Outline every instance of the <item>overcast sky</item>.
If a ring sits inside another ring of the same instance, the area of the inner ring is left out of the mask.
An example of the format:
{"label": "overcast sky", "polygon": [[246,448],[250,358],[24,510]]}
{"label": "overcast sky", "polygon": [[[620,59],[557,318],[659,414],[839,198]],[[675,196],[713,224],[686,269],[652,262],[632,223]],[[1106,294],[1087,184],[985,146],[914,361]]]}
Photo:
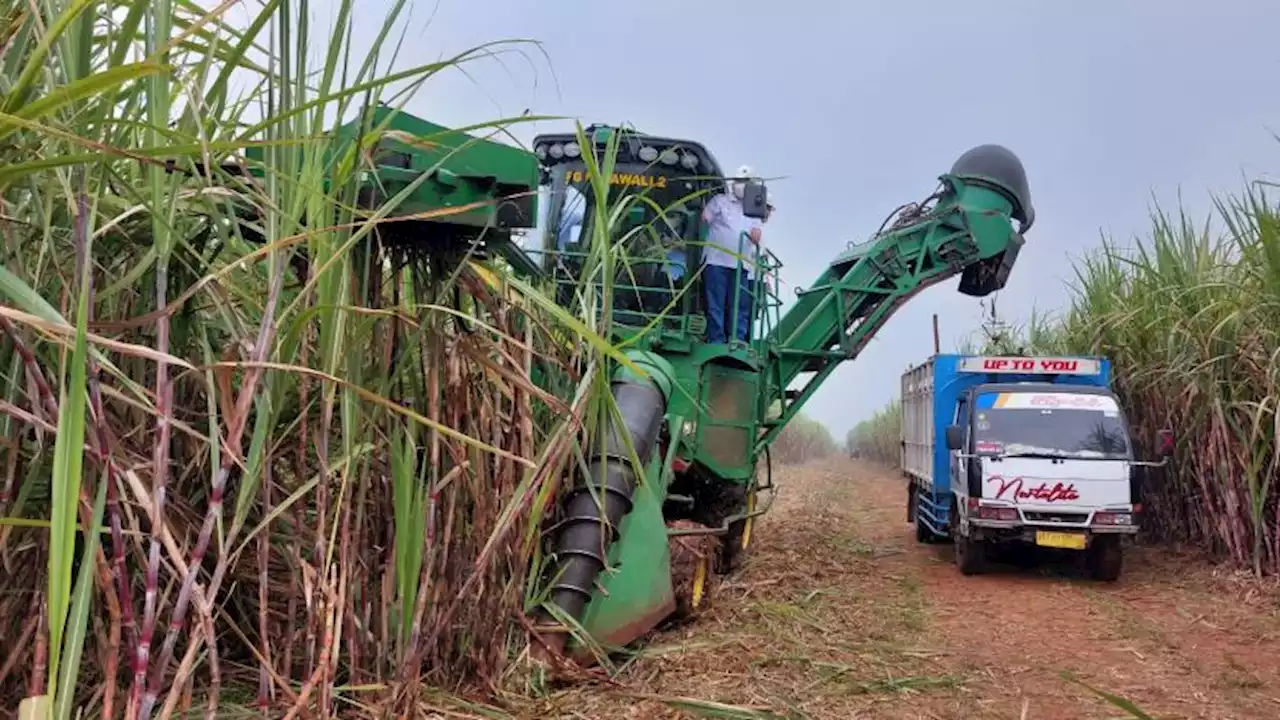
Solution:
{"label": "overcast sky", "polygon": [[[1021,156],[1029,175],[1038,220],[997,308],[1010,321],[1066,303],[1072,259],[1098,244],[1101,232],[1123,239],[1145,232],[1152,197],[1173,205],[1179,192],[1196,213],[1207,213],[1210,193],[1236,190],[1244,180],[1280,171],[1280,91],[1279,3],[1272,0],[1127,0],[916,2],[668,0],[607,3],[594,0],[417,0],[397,65],[408,68],[494,39],[538,39],[547,55],[482,62],[433,79],[406,109],[434,121],[453,126],[522,113],[568,115],[589,122],[629,123],[646,132],[704,141],[725,168],[750,163],[762,175],[786,177],[769,187],[778,209],[765,239],[786,265],[783,277],[792,287],[807,285],[848,241],[865,239],[895,206],[927,195],[958,155],[975,144],[1000,142]],[[957,279],[923,293],[898,312],[860,357],[843,365],[805,409],[838,436],[895,396],[900,372],[931,354],[930,315],[939,314],[944,350],[980,322],[979,301],[956,293]],[[375,33],[387,0],[360,0],[357,36]],[[544,123],[517,131],[521,139],[569,125]]]}

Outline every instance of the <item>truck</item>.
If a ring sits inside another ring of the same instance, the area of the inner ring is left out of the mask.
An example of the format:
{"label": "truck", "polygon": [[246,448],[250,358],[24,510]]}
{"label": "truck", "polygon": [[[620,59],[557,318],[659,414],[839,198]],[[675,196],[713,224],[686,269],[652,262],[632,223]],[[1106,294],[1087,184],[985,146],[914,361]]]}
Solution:
{"label": "truck", "polygon": [[1111,385],[1112,368],[1107,358],[1082,356],[1044,357],[937,354],[901,375],[901,468],[907,481],[907,521],[914,524],[918,543],[935,543],[951,538],[959,571],[967,576],[981,573],[996,547],[1015,545],[1081,553],[1090,575],[1099,581],[1114,582],[1122,573],[1124,539],[1137,535],[1147,469],[1165,466],[1173,451],[1173,432],[1159,429],[1154,442],[1161,459],[1157,462],[1136,461],[1128,423]]}

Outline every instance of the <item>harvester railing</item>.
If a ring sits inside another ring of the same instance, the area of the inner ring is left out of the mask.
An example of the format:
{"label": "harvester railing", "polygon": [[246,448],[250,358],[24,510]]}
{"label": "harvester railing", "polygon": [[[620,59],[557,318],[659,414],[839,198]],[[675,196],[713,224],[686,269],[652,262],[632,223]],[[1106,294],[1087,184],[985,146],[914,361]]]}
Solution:
{"label": "harvester railing", "polygon": [[[621,334],[628,335],[654,328],[664,335],[702,339],[706,332],[705,296],[699,283],[705,265],[692,266],[687,260],[688,250],[664,248],[667,252],[662,258],[642,254],[630,257],[619,264],[611,285],[613,319]],[[780,322],[782,302],[779,293],[781,264],[772,252],[756,247],[746,260],[740,257],[734,269],[734,285],[736,289],[743,273],[749,273],[747,296],[751,299],[747,346],[756,357],[765,356],[767,338]],[[582,284],[581,274],[590,252],[575,249],[532,250],[528,254],[539,259],[548,268],[559,304],[568,305]],[[736,343],[741,295],[735,292],[729,305],[726,332],[731,344]],[[596,278],[589,285],[598,290],[604,285]],[[597,319],[604,317],[602,305]]]}

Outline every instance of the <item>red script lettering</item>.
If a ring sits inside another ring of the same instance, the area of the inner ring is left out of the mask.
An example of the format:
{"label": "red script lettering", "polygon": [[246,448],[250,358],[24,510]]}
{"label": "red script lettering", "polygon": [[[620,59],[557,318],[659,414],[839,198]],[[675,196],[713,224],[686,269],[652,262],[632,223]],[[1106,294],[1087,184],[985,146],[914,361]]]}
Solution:
{"label": "red script lettering", "polygon": [[997,483],[998,489],[994,499],[1004,499],[1008,493],[1015,502],[1023,500],[1034,500],[1049,503],[1064,501],[1074,501],[1080,497],[1073,484],[1065,485],[1060,482],[1051,487],[1046,483],[1042,483],[1038,486],[1027,488],[1022,477],[1008,479],[999,475],[994,475],[986,478],[986,483]]}

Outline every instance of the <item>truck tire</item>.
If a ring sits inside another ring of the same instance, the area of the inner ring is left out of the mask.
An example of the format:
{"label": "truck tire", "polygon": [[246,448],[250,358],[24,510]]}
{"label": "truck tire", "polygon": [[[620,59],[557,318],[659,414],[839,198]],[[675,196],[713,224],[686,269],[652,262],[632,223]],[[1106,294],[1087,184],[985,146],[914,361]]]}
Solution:
{"label": "truck tire", "polygon": [[913,483],[909,486],[908,507],[908,522],[914,525],[916,542],[920,544],[934,544],[938,542],[938,538],[921,519],[919,511],[920,488]]}
{"label": "truck tire", "polygon": [[1119,536],[1109,535],[1104,535],[1095,538],[1093,542],[1086,551],[1086,562],[1089,574],[1093,579],[1105,582],[1115,582],[1121,574],[1123,563],[1123,551]]}
{"label": "truck tire", "polygon": [[981,541],[966,537],[957,532],[954,534],[954,549],[956,564],[963,575],[970,576],[980,574],[985,567],[985,546]]}
{"label": "truck tire", "polygon": [[935,544],[940,540],[924,522],[919,513],[919,487],[912,486],[908,501],[908,521],[915,525],[915,540],[920,544]]}
{"label": "truck tire", "polygon": [[923,522],[918,516],[915,522],[915,532],[917,544],[935,544],[936,538],[932,532]]}

